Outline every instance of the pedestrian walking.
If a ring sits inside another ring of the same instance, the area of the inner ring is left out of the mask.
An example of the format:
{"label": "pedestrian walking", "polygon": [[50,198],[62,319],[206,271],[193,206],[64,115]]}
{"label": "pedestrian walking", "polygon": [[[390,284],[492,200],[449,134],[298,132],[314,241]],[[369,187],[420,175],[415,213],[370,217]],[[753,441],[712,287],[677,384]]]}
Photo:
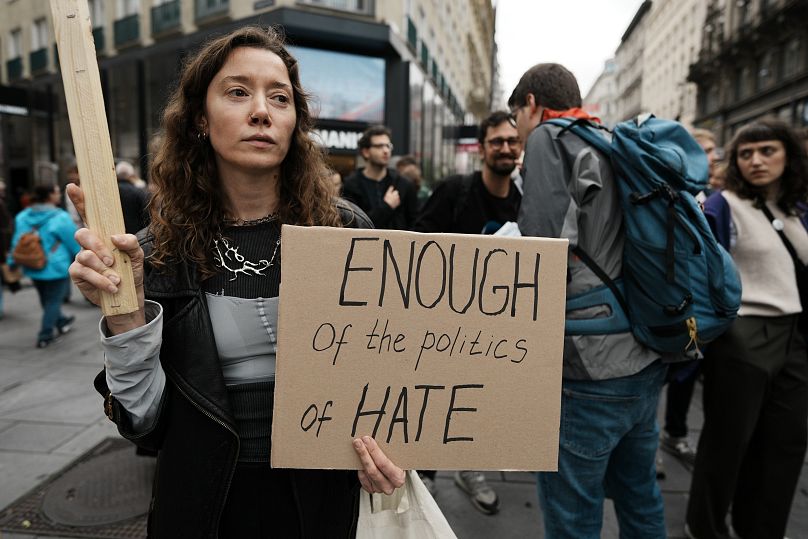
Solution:
{"label": "pedestrian walking", "polygon": [[67,212],[58,207],[62,196],[61,191],[57,185],[44,185],[35,187],[31,206],[20,212],[15,218],[14,233],[7,262],[11,266],[16,266],[13,253],[24,234],[33,232],[38,235],[41,250],[44,254],[44,265],[40,268],[22,267],[23,273],[31,279],[38,293],[43,312],[40,329],[36,342],[37,348],[44,348],[52,344],[57,337],[66,333],[70,330],[75,317],[64,314],[61,307],[70,285],[68,269],[73,259],[80,250],[74,236],[76,228]]}
{"label": "pedestrian walking", "polygon": [[[6,200],[6,185],[3,179],[0,178],[0,256],[5,265],[5,259],[9,251],[10,241],[11,243],[13,229],[12,220]],[[0,320],[2,320],[4,313],[3,293],[4,279],[0,273]],[[4,274],[8,272],[7,268],[2,268]]]}
{"label": "pedestrian walking", "polygon": [[[613,499],[622,537],[662,538],[666,537],[661,493],[656,481],[655,456],[658,444],[657,403],[666,372],[659,355],[637,342],[630,330],[609,334],[565,335],[558,472],[538,473],[538,487],[546,537],[578,539],[600,537],[605,496]],[[537,64],[523,75],[508,101],[521,140],[525,141],[522,200],[517,223],[523,235],[568,238],[592,259],[612,280],[622,276],[624,242],[623,213],[609,159],[571,131],[561,136],[562,127],[546,122],[555,117],[595,121],[581,108],[581,97],[576,78],[559,64]],[[578,257],[570,253],[567,295],[580,294],[603,285],[603,281]],[[605,317],[611,314],[607,307],[595,306],[579,316]]]}
{"label": "pedestrian walking", "polygon": [[797,280],[807,281],[803,264],[808,263],[808,237],[804,207],[808,194],[808,173],[800,142],[785,124],[774,120],[762,120],[740,129],[729,145],[725,189],[707,199],[704,209],[715,235],[735,259],[743,289],[739,316],[727,332],[708,346],[704,363],[704,425],[698,446],[687,511],[688,534],[699,539],[732,537],[725,518],[731,506],[731,524],[736,536],[763,539],[784,537],[790,509],[808,443],[808,359],[799,321],[807,291]]}
{"label": "pedestrian walking", "polygon": [[[438,232],[472,234],[492,234],[507,222],[514,222],[517,218],[521,194],[510,176],[523,147],[508,112],[497,111],[485,118],[478,128],[478,136],[482,157],[482,170],[468,175],[453,175],[439,182],[420,214],[413,230],[420,232]],[[485,514],[496,514],[499,510],[499,499],[495,491],[488,483],[483,472],[463,470],[455,472],[455,484],[468,494],[475,508]],[[435,488],[435,470],[425,470],[420,472],[433,495],[437,492]]]}
{"label": "pedestrian walking", "polygon": [[[187,60],[162,116],[163,135],[149,174],[154,193],[149,231],[112,237],[113,244],[130,256],[141,308],[133,314],[105,317],[102,322],[105,369],[96,379],[96,387],[105,398],[105,409],[124,437],[159,454],[149,519],[149,536],[174,538],[349,537],[356,532],[360,484],[369,492],[391,492],[403,484],[405,475],[368,436],[352,441],[363,467],[361,471],[272,469],[270,462],[282,224],[371,227],[363,211],[334,197],[323,155],[311,138],[312,121],[297,62],[289,53],[278,30],[247,26],[210,41]],[[109,251],[95,233],[83,228],[76,234],[83,248],[70,271],[74,281],[88,298],[98,304],[100,290],[115,291],[119,280]],[[70,194],[79,209],[84,209],[81,189],[70,185]]]}

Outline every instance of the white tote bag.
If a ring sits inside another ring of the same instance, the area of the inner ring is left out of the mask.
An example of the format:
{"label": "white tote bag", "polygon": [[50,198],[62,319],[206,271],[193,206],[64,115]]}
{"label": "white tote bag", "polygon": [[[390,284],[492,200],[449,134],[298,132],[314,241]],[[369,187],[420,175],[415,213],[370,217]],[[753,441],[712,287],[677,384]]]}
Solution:
{"label": "white tote bag", "polygon": [[410,469],[406,474],[405,484],[389,496],[382,494],[370,494],[364,490],[360,490],[360,506],[356,539],[457,539],[437,504],[415,471]]}

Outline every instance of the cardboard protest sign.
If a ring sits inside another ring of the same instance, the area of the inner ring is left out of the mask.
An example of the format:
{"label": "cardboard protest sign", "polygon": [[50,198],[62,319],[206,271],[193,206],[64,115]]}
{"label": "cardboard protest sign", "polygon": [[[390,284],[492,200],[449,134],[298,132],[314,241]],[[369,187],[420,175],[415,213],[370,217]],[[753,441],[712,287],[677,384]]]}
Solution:
{"label": "cardboard protest sign", "polygon": [[282,232],[282,275],[271,461],[274,467],[359,469],[360,465],[350,442],[355,436],[372,435],[395,463],[405,469],[556,470],[557,462],[568,240],[306,227],[284,226]]}

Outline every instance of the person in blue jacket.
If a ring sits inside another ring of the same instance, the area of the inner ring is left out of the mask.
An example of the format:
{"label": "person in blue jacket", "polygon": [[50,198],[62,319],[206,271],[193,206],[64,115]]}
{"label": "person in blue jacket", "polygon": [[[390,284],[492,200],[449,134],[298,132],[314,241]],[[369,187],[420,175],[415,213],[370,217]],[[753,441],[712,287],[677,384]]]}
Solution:
{"label": "person in blue jacket", "polygon": [[42,270],[23,267],[23,273],[32,280],[38,293],[43,310],[42,321],[36,344],[37,348],[44,348],[50,345],[56,337],[65,334],[70,330],[75,317],[65,315],[60,308],[70,285],[68,268],[81,248],[73,237],[77,229],[69,214],[58,206],[61,200],[61,192],[57,185],[43,185],[35,188],[31,206],[20,212],[15,219],[15,231],[12,239],[8,261],[8,265],[15,265],[12,254],[22,235],[34,229],[38,231],[47,260]]}

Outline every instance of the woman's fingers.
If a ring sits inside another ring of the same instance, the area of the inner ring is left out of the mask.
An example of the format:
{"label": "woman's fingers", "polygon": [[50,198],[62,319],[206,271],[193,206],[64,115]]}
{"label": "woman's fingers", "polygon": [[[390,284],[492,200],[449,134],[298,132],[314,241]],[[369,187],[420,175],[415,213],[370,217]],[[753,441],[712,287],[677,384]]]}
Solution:
{"label": "woman's fingers", "polygon": [[362,470],[358,470],[358,476],[360,483],[364,489],[371,494],[377,492],[375,488],[365,472]]}
{"label": "woman's fingers", "polygon": [[117,293],[117,286],[120,282],[120,278],[113,271],[106,274],[97,272],[91,268],[82,264],[78,259],[72,263],[69,269],[69,273],[72,279],[88,299],[97,304],[97,298],[91,292],[92,289],[101,290],[105,290],[111,293]]}
{"label": "woman's fingers", "polygon": [[78,185],[70,183],[66,187],[66,191],[84,223],[88,222],[86,219],[85,202],[84,195],[82,189]]}
{"label": "woman's fingers", "polygon": [[128,255],[133,262],[138,261],[142,261],[144,253],[140,247],[136,236],[132,234],[120,234],[111,236],[111,239],[114,245],[120,250]]}
{"label": "woman's fingers", "polygon": [[112,266],[114,263],[112,252],[96,233],[86,228],[80,228],[75,234],[75,239],[83,249],[91,251],[108,267]]}
{"label": "woman's fingers", "polygon": [[370,492],[383,492],[388,495],[392,494],[394,490],[404,484],[405,475],[404,471],[393,463],[384,453],[371,436],[365,436],[360,439],[354,439],[354,447],[362,464],[364,473],[371,484],[376,490]]}
{"label": "woman's fingers", "polygon": [[[102,283],[103,288],[113,293],[117,291],[116,287],[120,282],[120,276],[110,268],[92,251],[86,249],[79,252],[74,263],[77,263],[76,273],[84,280],[94,284],[98,282]],[[102,280],[94,279],[90,279],[91,274],[97,275],[106,278],[108,283]]]}
{"label": "woman's fingers", "polygon": [[[72,279],[88,299],[95,304],[99,303],[98,291],[105,291],[116,294],[121,281],[120,275],[114,270],[115,262],[112,249],[105,244],[96,233],[86,228],[76,231],[75,238],[82,248],[69,270]],[[111,240],[115,248],[128,255],[130,259],[136,286],[140,287],[138,291],[142,296],[143,268],[144,254],[135,236],[130,234],[112,235]]]}

